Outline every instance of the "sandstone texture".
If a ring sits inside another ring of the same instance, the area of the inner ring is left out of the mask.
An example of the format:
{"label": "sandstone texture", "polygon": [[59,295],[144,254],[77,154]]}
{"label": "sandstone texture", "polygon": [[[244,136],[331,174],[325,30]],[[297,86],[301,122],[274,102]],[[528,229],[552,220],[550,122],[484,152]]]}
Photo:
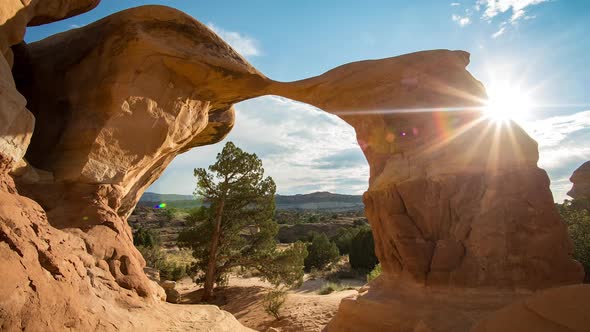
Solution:
{"label": "sandstone texture", "polygon": [[142,272],[145,262],[132,243],[131,232],[126,220],[142,190],[155,180],[174,156],[195,146],[213,143],[223,138],[233,125],[233,102],[242,92],[235,88],[231,97],[223,89],[233,87],[222,79],[259,74],[219,38],[192,18],[172,9],[148,7],[119,14],[89,26],[85,32],[76,30],[30,45],[21,42],[26,26],[46,23],[80,13],[95,6],[98,1],[31,1],[9,1],[0,5],[0,43],[4,56],[0,58],[0,254],[0,270],[8,274],[0,286],[0,330],[16,331],[111,330],[185,331],[190,330],[246,330],[231,315],[212,306],[177,308],[162,302],[166,297],[164,290]]}
{"label": "sandstone texture", "polygon": [[[440,50],[415,53],[389,59],[365,61],[344,65],[317,77],[274,87],[277,94],[309,103],[339,116],[355,128],[358,141],[370,166],[370,187],[364,195],[365,209],[376,243],[376,252],[384,272],[382,278],[390,281],[377,283],[365,294],[358,297],[357,317],[380,310],[363,304],[373,298],[390,298],[392,286],[397,282],[414,283],[424,288],[424,294],[428,294],[428,288],[442,288],[477,289],[487,287],[503,290],[537,289],[580,282],[584,276],[582,266],[571,258],[572,246],[565,226],[554,207],[547,174],[537,167],[538,155],[537,144],[516,123],[497,123],[483,117],[479,111],[486,98],[484,87],[465,70],[470,56],[465,52]],[[437,320],[442,317],[457,324],[456,328],[444,328],[440,330],[467,330],[465,314],[442,314],[437,307],[419,318],[412,312],[419,312],[424,303],[405,300],[396,316],[385,315],[378,321],[382,330],[403,322],[407,328],[398,327],[400,331],[411,331],[419,326],[434,330],[441,326]],[[359,330],[365,325],[342,309],[329,326],[331,330]],[[480,304],[482,313],[495,307]],[[513,300],[514,296],[505,296],[504,304]],[[392,306],[383,304],[382,314]],[[503,304],[499,298],[494,304],[498,308]]]}
{"label": "sandstone texture", "polygon": [[590,161],[586,162],[576,169],[570,178],[570,180],[573,184],[572,188],[567,194],[571,197],[575,199],[583,199],[587,200],[590,199]]}
{"label": "sandstone texture", "polygon": [[546,290],[510,305],[492,314],[481,321],[473,328],[472,332],[482,332],[501,331],[508,332],[527,331],[550,332],[584,332],[590,330],[590,315],[587,314],[590,307],[590,284],[568,286]]}
{"label": "sandstone texture", "polygon": [[175,156],[195,147],[218,142],[234,127],[234,103],[261,95],[274,94],[305,102],[337,115],[355,128],[359,144],[370,164],[370,185],[364,196],[367,216],[372,227],[383,274],[357,297],[345,300],[328,330],[462,331],[509,302],[528,296],[531,291],[582,281],[583,270],[570,256],[572,248],[564,226],[554,208],[547,174],[537,167],[537,144],[514,123],[500,125],[482,117],[479,109],[486,98],[484,87],[466,71],[470,54],[460,51],[437,50],[344,65],[317,77],[285,84],[267,79],[210,30],[186,14],[167,7],[145,6],[123,11],[86,26],[27,45],[22,41],[26,27],[55,21],[93,9],[98,0],[5,0],[0,6],[0,262],[0,271],[9,271],[0,285],[0,330],[50,331],[73,330],[242,330],[235,318],[213,306],[186,307],[162,303],[165,291],[144,273],[145,262],[133,245],[131,231],[126,221],[144,190],[154,182]]}

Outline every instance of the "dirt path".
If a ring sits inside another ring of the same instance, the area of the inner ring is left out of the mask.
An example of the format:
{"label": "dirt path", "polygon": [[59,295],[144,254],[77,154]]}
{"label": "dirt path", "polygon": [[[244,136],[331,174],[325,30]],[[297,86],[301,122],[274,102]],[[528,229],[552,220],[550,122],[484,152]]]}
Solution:
{"label": "dirt path", "polygon": [[[286,301],[281,311],[282,319],[277,321],[270,315],[265,312],[263,304],[264,297],[267,291],[273,286],[256,278],[241,278],[232,276],[227,287],[217,290],[214,304],[234,315],[239,322],[246,326],[259,331],[266,331],[270,328],[285,332],[298,331],[321,331],[335,314],[342,298],[356,294],[357,290],[348,290],[336,292],[326,295],[318,295],[317,291],[327,282],[323,279],[307,280],[299,289],[288,292]],[[200,291],[196,285],[186,280],[178,284],[177,289],[181,292],[184,304],[191,304],[198,303],[200,296]],[[364,283],[360,280],[346,280],[341,283],[357,288]]]}

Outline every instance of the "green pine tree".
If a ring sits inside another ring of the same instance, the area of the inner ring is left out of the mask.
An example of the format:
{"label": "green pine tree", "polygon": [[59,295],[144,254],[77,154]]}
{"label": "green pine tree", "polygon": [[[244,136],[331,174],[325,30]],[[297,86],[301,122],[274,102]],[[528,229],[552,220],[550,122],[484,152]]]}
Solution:
{"label": "green pine tree", "polygon": [[203,301],[207,301],[211,298],[214,285],[222,283],[231,269],[237,266],[258,269],[271,283],[292,285],[302,281],[303,273],[303,261],[307,253],[303,244],[297,244],[286,250],[279,252],[276,247],[275,237],[278,231],[278,225],[273,219],[275,208],[274,198],[276,187],[271,177],[264,178],[264,171],[261,160],[254,154],[246,153],[229,141],[218,155],[216,163],[208,167],[208,171],[201,168],[193,170],[197,181],[195,196],[203,198],[207,206],[203,206],[201,211],[191,214],[192,226],[179,234],[179,244],[192,248],[193,256],[198,260],[194,268],[202,273],[196,280],[204,285]]}

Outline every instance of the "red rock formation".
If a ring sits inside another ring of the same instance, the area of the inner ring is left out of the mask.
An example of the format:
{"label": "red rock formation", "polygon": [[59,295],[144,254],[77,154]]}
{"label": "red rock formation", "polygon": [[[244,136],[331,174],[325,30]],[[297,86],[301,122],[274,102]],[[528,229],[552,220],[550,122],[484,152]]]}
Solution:
{"label": "red rock formation", "polygon": [[[19,43],[27,23],[36,24],[68,16],[96,5],[96,1],[61,1],[30,2],[26,8],[16,0],[13,8],[3,2],[0,14],[7,14],[0,29],[0,41],[4,42],[0,62],[0,134],[0,270],[7,274],[0,286],[0,329],[33,331],[90,330],[157,330],[163,327],[184,330],[196,329],[239,330],[243,329],[231,315],[211,306],[174,308],[160,302],[163,291],[143,274],[144,260],[134,247],[126,219],[143,189],[153,182],[175,155],[192,147],[219,141],[233,127],[232,93],[223,90],[231,86],[223,78],[257,73],[222,41],[199,23],[179,12],[163,8],[147,8],[123,13],[90,26],[83,32],[59,35],[37,44],[15,46],[16,59],[7,47]],[[13,63],[18,87],[27,99],[37,122],[32,140],[33,116],[25,107],[26,100],[17,90],[9,69]],[[22,160],[25,150],[32,165]],[[18,181],[18,191],[8,172]]]}
{"label": "red rock formation", "polygon": [[586,162],[576,169],[570,178],[570,180],[573,184],[572,188],[567,194],[571,197],[575,199],[590,199],[590,161]]}
{"label": "red rock formation", "polygon": [[[355,330],[369,326],[380,330],[392,325],[399,331],[412,330],[420,326],[436,331],[465,330],[471,323],[464,318],[467,310],[479,312],[475,318],[516,298],[509,290],[538,289],[581,281],[583,273],[580,264],[571,258],[572,247],[564,225],[554,207],[547,174],[537,167],[538,155],[536,142],[514,123],[496,123],[482,117],[480,109],[486,98],[484,87],[465,70],[470,60],[467,53],[440,50],[416,53],[388,59],[358,62],[342,66],[317,77],[277,87],[275,93],[312,104],[339,116],[355,128],[358,140],[370,166],[370,186],[364,197],[366,211],[376,243],[376,251],[384,272],[381,279],[355,301],[343,301],[338,314],[330,326],[330,330]],[[430,295],[447,304],[448,313],[428,304]],[[485,291],[482,286],[509,291],[500,297]],[[468,289],[481,290],[476,302]],[[377,312],[381,312],[381,319],[373,319]],[[460,303],[472,303],[471,309]],[[443,316],[447,324],[438,322]]]}
{"label": "red rock formation", "polygon": [[491,332],[495,331],[512,332],[528,331],[543,332],[584,332],[590,330],[590,317],[587,312],[590,305],[590,285],[572,285],[542,291],[532,296],[508,306],[490,315],[481,321],[473,328],[472,332]]}
{"label": "red rock formation", "polygon": [[[486,314],[523,295],[515,289],[536,289],[581,281],[582,267],[570,258],[571,244],[553,205],[547,174],[536,166],[538,156],[536,143],[514,124],[497,124],[482,118],[478,110],[486,96],[483,86],[465,70],[470,58],[466,52],[438,50],[345,65],[314,78],[292,83],[278,83],[267,79],[207,28],[184,13],[168,8],[151,6],[124,11],[87,26],[28,45],[20,44],[26,24],[38,24],[73,15],[96,5],[96,1],[32,1],[25,7],[21,1],[10,0],[2,5],[0,76],[0,199],[0,250],[2,271],[14,268],[15,273],[0,284],[0,318],[3,328],[33,330],[144,328],[150,321],[146,316],[124,313],[129,306],[148,308],[164,322],[170,309],[155,302],[160,292],[143,273],[144,260],[134,248],[126,219],[143,191],[156,179],[175,156],[191,148],[219,141],[233,128],[233,103],[265,94],[275,94],[313,104],[344,119],[353,126],[371,169],[370,186],[364,197],[384,274],[360,296],[343,302],[330,330],[465,330]],[[17,87],[24,96],[37,122],[33,133],[33,117]],[[9,75],[12,64],[17,83]],[[227,319],[221,312],[210,315]],[[18,185],[6,174],[10,170]]]}

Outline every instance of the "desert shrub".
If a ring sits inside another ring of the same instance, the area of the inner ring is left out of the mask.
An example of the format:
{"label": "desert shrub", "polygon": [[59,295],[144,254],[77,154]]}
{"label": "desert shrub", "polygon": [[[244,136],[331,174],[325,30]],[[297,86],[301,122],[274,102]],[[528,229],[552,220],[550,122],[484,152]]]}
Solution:
{"label": "desert shrub", "polygon": [[368,220],[365,218],[359,218],[354,220],[353,225],[358,227],[363,226],[367,226],[368,224]]}
{"label": "desert shrub", "polygon": [[158,266],[156,266],[160,272],[160,278],[163,280],[168,280],[177,281],[187,276],[186,266],[182,264],[167,260],[164,256],[164,259],[159,262]]}
{"label": "desert shrub", "polygon": [[[163,209],[162,210],[167,222],[169,222],[173,220],[176,216],[178,212],[179,211],[175,208],[168,207]],[[161,226],[163,226],[162,224]]]}
{"label": "desert shrub", "polygon": [[381,266],[380,264],[377,264],[373,270],[367,274],[367,282],[370,282],[375,279],[382,273]]}
{"label": "desert shrub", "polygon": [[332,239],[338,248],[340,255],[347,255],[350,253],[352,241],[357,234],[360,230],[360,228],[342,228],[338,230],[338,232]]}
{"label": "desert shrub", "polygon": [[147,266],[155,268],[158,268],[159,263],[164,259],[163,254],[161,251],[159,246],[153,246],[149,247],[147,246],[143,246],[139,245],[141,246],[137,246],[138,251],[141,253],[145,260]]}
{"label": "desert shrub", "polygon": [[332,282],[338,282],[342,280],[343,279],[356,279],[363,275],[364,274],[359,274],[359,272],[355,270],[349,269],[336,269],[338,270],[332,272],[325,275],[325,279]]}
{"label": "desert shrub", "polygon": [[160,278],[163,280],[171,280],[176,281],[188,275],[186,267],[187,265],[173,260],[170,256],[162,251],[159,246],[150,247],[142,246],[138,246],[137,248],[140,252],[146,261],[146,265],[158,269],[160,272]]}
{"label": "desert shrub", "polygon": [[371,271],[379,263],[374,251],[374,241],[371,229],[368,227],[364,227],[359,230],[357,235],[352,239],[349,256],[350,265],[353,269],[365,271]]}
{"label": "desert shrub", "polygon": [[308,254],[304,261],[304,266],[307,271],[311,270],[312,268],[323,269],[328,265],[337,261],[340,257],[338,247],[332,242],[328,238],[325,234],[314,233],[313,235],[311,243],[308,244],[307,249]]}
{"label": "desert shrub", "polygon": [[344,285],[340,283],[328,282],[319,290],[318,289],[318,294],[321,295],[326,295],[335,292],[351,289],[354,289],[348,285]]}
{"label": "desert shrub", "polygon": [[277,288],[269,291],[266,295],[264,299],[263,305],[266,312],[274,317],[278,320],[280,319],[280,311],[286,300],[287,292],[282,288]]}
{"label": "desert shrub", "polygon": [[160,243],[160,240],[157,234],[153,230],[144,228],[140,226],[133,235],[133,242],[136,247],[139,246],[150,248],[159,247]]}
{"label": "desert shrub", "polygon": [[588,280],[590,275],[590,212],[585,207],[589,205],[587,202],[577,200],[571,201],[567,200],[562,204],[557,204],[558,210],[560,214],[567,226],[569,234],[572,239],[574,247],[574,256],[584,267],[586,274],[586,280]]}

